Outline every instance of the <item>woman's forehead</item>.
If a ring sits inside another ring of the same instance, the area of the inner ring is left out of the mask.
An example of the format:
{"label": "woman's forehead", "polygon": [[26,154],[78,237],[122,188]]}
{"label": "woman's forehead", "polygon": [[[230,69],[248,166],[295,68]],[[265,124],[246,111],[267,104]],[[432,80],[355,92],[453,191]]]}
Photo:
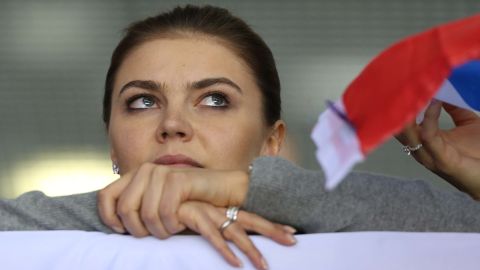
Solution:
{"label": "woman's forehead", "polygon": [[163,38],[148,41],[138,46],[131,51],[124,60],[116,76],[116,81],[114,89],[118,89],[123,85],[132,80],[152,80],[167,84],[175,84],[196,81],[206,78],[217,77],[223,77],[228,78],[238,84],[243,88],[248,88],[255,87],[255,81],[249,68],[243,60],[239,57],[228,47],[212,39],[204,38]]}

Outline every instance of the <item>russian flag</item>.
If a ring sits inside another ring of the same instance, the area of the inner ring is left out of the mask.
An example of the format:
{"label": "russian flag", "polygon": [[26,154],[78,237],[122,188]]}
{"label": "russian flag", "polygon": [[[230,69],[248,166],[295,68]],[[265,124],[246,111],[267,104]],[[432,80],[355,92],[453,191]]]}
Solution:
{"label": "russian flag", "polygon": [[320,115],[311,135],[317,147],[316,156],[326,176],[326,189],[333,189],[344,177],[356,163],[364,160],[366,156],[420,114],[433,98],[464,108],[480,111],[480,14],[471,17],[439,26],[419,34],[404,39],[388,48],[371,61],[347,88],[339,101],[329,104],[328,108]]}
{"label": "russian flag", "polygon": [[449,77],[441,86],[435,97],[437,99],[462,108],[480,111],[480,60],[472,60],[454,69]]}

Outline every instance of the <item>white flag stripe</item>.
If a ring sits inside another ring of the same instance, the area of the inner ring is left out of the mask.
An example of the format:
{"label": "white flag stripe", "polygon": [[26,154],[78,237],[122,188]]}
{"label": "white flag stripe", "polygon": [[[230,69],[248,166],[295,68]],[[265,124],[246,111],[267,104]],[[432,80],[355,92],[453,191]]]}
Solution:
{"label": "white flag stripe", "polygon": [[[440,101],[448,103],[455,106],[470,110],[473,110],[463,99],[455,88],[450,82],[447,78],[444,82],[439,89],[437,93],[434,98]],[[416,118],[416,123],[419,124],[423,122],[425,112],[429,105],[428,103],[423,110],[419,112]]]}
{"label": "white flag stripe", "polygon": [[455,88],[450,82],[449,80],[446,80],[440,88],[435,97],[435,98],[439,100],[465,109],[472,110],[472,109],[463,99]]}
{"label": "white flag stripe", "polygon": [[[316,156],[325,174],[325,189],[330,190],[336,187],[356,163],[362,161],[364,157],[360,149],[360,145],[358,139],[354,130],[330,108],[319,116],[319,120],[313,130],[311,136],[317,147]],[[345,112],[342,101],[337,101],[334,106],[340,111]]]}

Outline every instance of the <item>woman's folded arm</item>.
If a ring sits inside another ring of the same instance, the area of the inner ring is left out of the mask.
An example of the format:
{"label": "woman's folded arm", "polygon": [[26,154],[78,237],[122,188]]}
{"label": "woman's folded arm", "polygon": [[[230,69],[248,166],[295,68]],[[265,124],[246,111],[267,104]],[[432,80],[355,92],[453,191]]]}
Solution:
{"label": "woman's folded arm", "polygon": [[[304,232],[360,231],[371,230],[414,231],[447,231],[480,232],[480,204],[462,192],[440,190],[422,181],[411,181],[382,175],[356,172],[352,173],[334,190],[330,192],[325,191],[322,172],[302,169],[283,159],[271,157],[262,157],[255,160],[246,199],[243,206],[246,211],[252,212],[278,223],[291,225]],[[57,197],[49,197],[38,191],[32,191],[12,200],[0,200],[0,230],[77,230],[113,232],[102,223],[97,213],[97,192]]]}
{"label": "woman's folded arm", "polygon": [[15,199],[6,199],[0,200],[0,230],[74,230],[97,231],[111,233],[112,231],[101,222],[97,212],[97,193],[93,192],[59,197],[48,197],[44,193],[37,191],[33,191],[24,194]]}
{"label": "woman's folded arm", "polygon": [[255,160],[244,208],[248,211],[256,213],[273,221],[291,225],[305,232],[359,231],[372,230],[413,231],[445,231],[480,232],[480,204],[462,192],[441,190],[423,181],[412,181],[383,175],[357,172],[352,173],[334,190],[328,193],[324,188],[323,172],[303,169],[281,158],[263,157]]}

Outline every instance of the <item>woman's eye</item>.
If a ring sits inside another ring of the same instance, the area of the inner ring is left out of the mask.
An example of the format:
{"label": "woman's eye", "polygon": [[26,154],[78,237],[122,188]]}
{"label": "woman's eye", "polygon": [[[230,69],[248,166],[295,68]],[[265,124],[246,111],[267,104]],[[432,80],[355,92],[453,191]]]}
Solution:
{"label": "woman's eye", "polygon": [[213,94],[209,94],[208,96],[204,97],[200,104],[205,106],[216,107],[224,107],[228,106],[229,103],[227,99],[223,94],[215,93]]}
{"label": "woman's eye", "polygon": [[129,101],[128,102],[128,108],[133,109],[145,109],[154,108],[158,107],[154,98],[149,96],[141,96],[139,97],[134,97]]}

